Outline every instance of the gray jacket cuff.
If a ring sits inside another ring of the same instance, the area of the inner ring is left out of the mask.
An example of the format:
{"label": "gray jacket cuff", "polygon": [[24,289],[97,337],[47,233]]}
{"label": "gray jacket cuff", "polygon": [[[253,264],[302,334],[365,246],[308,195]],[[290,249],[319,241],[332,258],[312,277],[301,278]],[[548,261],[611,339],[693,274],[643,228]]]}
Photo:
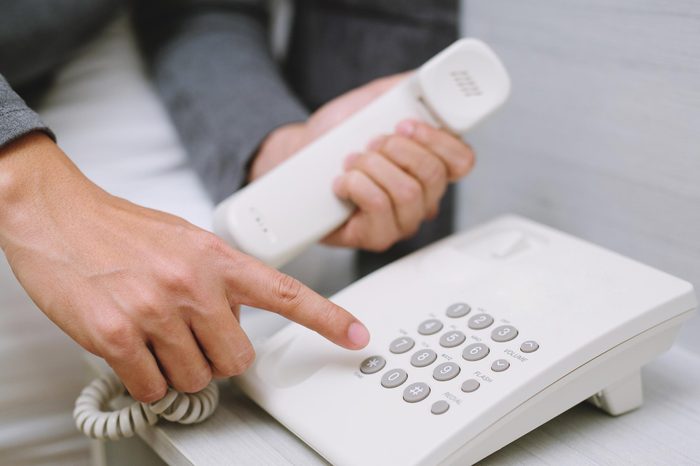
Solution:
{"label": "gray jacket cuff", "polygon": [[51,130],[44,124],[36,113],[28,107],[21,97],[13,91],[9,84],[1,74],[0,77],[0,148],[11,142],[33,131],[41,131],[45,133],[55,140],[55,136]]}

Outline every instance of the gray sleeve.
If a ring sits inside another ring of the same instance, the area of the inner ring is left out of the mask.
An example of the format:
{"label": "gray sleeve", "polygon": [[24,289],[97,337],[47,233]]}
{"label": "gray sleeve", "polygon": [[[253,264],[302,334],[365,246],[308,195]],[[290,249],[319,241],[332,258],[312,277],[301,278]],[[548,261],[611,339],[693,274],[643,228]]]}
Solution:
{"label": "gray sleeve", "polygon": [[248,162],[264,138],[274,129],[284,124],[306,119],[308,112],[288,88],[268,50],[267,37],[267,12],[256,2],[151,0],[137,3],[134,15],[140,42],[157,88],[168,110],[193,165],[213,200],[217,202],[232,193],[244,183]]}
{"label": "gray sleeve", "polygon": [[55,136],[48,127],[44,124],[36,113],[28,107],[20,96],[14,92],[9,84],[1,74],[0,76],[0,147],[5,145],[24,135],[34,131],[43,131],[55,140]]}

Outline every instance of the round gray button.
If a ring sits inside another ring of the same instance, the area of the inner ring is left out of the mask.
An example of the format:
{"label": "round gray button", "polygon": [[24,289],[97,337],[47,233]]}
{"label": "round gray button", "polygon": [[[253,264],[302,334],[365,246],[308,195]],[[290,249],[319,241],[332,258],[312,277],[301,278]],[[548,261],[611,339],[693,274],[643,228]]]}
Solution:
{"label": "round gray button", "polygon": [[440,339],[440,345],[444,347],[449,348],[455,347],[460,345],[467,339],[464,333],[460,331],[449,331],[442,335]]}
{"label": "round gray button", "polygon": [[494,372],[502,372],[506,370],[510,367],[510,363],[507,360],[503,359],[498,359],[493,362],[491,368]]}
{"label": "round gray button", "polygon": [[367,374],[372,374],[377,372],[383,369],[386,364],[386,360],[380,356],[376,355],[366,358],[361,364],[360,369],[362,373]]}
{"label": "round gray button", "polygon": [[447,412],[450,406],[448,402],[444,400],[440,400],[435,402],[434,402],[431,407],[431,413],[437,415],[443,414],[443,413]]}
{"label": "round gray button", "polygon": [[520,347],[520,350],[525,353],[531,353],[535,351],[539,348],[539,344],[537,342],[530,340],[523,342]]}
{"label": "round gray button", "polygon": [[504,325],[496,327],[492,332],[490,337],[497,342],[506,342],[511,340],[515,338],[518,334],[518,330],[514,327],[510,325]]}
{"label": "round gray button", "polygon": [[405,388],[403,394],[403,398],[406,402],[413,403],[421,401],[428,397],[430,393],[430,387],[426,383],[420,382],[416,382],[411,384]]}
{"label": "round gray button", "polygon": [[482,343],[474,343],[467,346],[464,350],[462,355],[465,360],[470,361],[477,361],[482,359],[488,355],[490,351],[489,347]]}
{"label": "round gray button", "polygon": [[471,311],[471,307],[465,303],[455,303],[451,305],[446,309],[446,315],[451,318],[458,318],[462,317],[466,315]]}
{"label": "round gray button", "polygon": [[470,393],[476,391],[480,386],[480,382],[479,382],[475,379],[469,379],[462,383],[461,390],[466,393]]}
{"label": "round gray button", "polygon": [[381,381],[381,385],[386,388],[395,388],[403,384],[407,380],[408,376],[404,370],[400,369],[393,369],[383,374]]}
{"label": "round gray button", "polygon": [[438,332],[443,328],[443,323],[436,319],[428,319],[420,324],[418,327],[418,333],[422,335],[430,335],[434,334]]}
{"label": "round gray button", "polygon": [[493,317],[488,314],[483,313],[483,314],[474,315],[469,319],[468,324],[469,328],[477,330],[483,329],[489,327],[494,321]]}
{"label": "round gray button", "polygon": [[412,355],[411,360],[411,364],[416,367],[425,367],[433,363],[437,358],[437,354],[432,350],[428,349],[424,349],[416,352]]}
{"label": "round gray button", "polygon": [[391,353],[397,354],[401,354],[406,352],[413,348],[415,344],[414,340],[409,337],[399,337],[392,341],[389,348]]}
{"label": "round gray button", "polygon": [[453,362],[446,362],[440,364],[434,369],[433,374],[434,379],[438,381],[445,381],[450,380],[457,376],[460,371],[460,366]]}

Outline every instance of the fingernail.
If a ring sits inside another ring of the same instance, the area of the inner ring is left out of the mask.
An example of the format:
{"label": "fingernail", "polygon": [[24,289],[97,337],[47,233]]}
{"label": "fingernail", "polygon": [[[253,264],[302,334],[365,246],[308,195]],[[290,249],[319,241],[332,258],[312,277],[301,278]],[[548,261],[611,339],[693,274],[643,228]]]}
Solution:
{"label": "fingernail", "polygon": [[349,170],[354,162],[356,161],[359,156],[359,154],[355,153],[353,153],[346,157],[344,161],[344,168],[345,170]]}
{"label": "fingernail", "polygon": [[398,124],[396,129],[398,133],[407,137],[411,137],[415,133],[416,127],[416,123],[411,120],[404,120]]}
{"label": "fingernail", "polygon": [[365,347],[369,342],[370,336],[368,331],[364,325],[358,322],[354,322],[349,326],[348,333],[348,337],[354,346],[361,348]]}

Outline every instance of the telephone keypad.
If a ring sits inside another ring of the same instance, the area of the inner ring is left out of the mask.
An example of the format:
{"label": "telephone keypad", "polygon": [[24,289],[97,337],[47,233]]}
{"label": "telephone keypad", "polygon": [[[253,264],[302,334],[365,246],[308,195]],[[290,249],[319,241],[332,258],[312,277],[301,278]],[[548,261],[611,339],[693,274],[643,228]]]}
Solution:
{"label": "telephone keypad", "polygon": [[418,327],[418,333],[422,335],[431,335],[436,333],[442,330],[443,326],[442,322],[437,319],[428,319],[420,324]]}
{"label": "telephone keypad", "polygon": [[433,373],[433,378],[438,381],[446,381],[450,380],[454,378],[459,374],[461,370],[458,364],[451,362],[440,363],[434,370]]}
{"label": "telephone keypad", "polygon": [[474,343],[465,347],[462,356],[465,360],[472,362],[474,361],[478,361],[486,357],[490,352],[490,350],[488,346],[482,343]]}
{"label": "telephone keypad", "polygon": [[416,367],[425,367],[431,364],[436,361],[437,355],[435,351],[428,349],[423,349],[414,353],[411,358],[411,364]]}
{"label": "telephone keypad", "polygon": [[471,311],[471,307],[465,303],[455,303],[451,305],[446,309],[446,315],[451,318],[459,318],[467,315]]}
{"label": "telephone keypad", "polygon": [[393,340],[390,344],[389,349],[391,353],[397,354],[401,354],[406,352],[410,350],[415,346],[415,342],[412,338],[408,337],[400,337]]}
{"label": "telephone keypad", "polygon": [[386,364],[386,360],[381,356],[375,355],[367,358],[361,363],[360,367],[360,371],[365,374],[373,374],[383,369]]}
{"label": "telephone keypad", "polygon": [[[410,357],[410,364],[418,369],[430,366],[438,360],[438,353],[429,347],[436,342],[445,349],[458,348],[466,342],[468,336],[459,327],[459,318],[467,316],[472,310],[471,306],[461,301],[447,307],[445,314],[448,318],[456,320],[442,334],[438,335],[444,328],[443,322],[435,318],[426,319],[417,326],[417,334],[431,338],[418,339],[423,347],[412,353]],[[475,370],[483,371],[481,364],[488,364],[491,370],[496,373],[504,372],[510,368],[511,362],[507,359],[501,358],[483,363],[478,363],[491,354],[491,348],[480,340],[486,337],[479,331],[491,327],[495,321],[494,317],[488,313],[480,312],[467,319],[465,327],[476,331],[472,337],[476,342],[469,343],[462,350],[462,358],[469,363],[478,364],[469,366],[468,374]],[[440,363],[432,369],[432,378],[439,383],[446,382],[458,378],[462,368],[456,358],[448,351],[442,355],[448,361]],[[417,381],[407,385],[403,390],[403,400],[409,403],[417,403],[427,398],[431,392],[430,386],[424,382]],[[397,367],[383,373],[380,383],[382,387],[389,389],[397,388],[407,383],[410,375],[404,370]],[[497,344],[510,342],[519,336],[519,331],[514,325],[504,324],[489,330],[491,340]],[[389,345],[390,352],[396,355],[407,353],[416,347],[416,340],[405,335],[394,339]],[[383,357],[376,355],[363,360],[360,368],[363,373],[370,374],[381,371],[386,365],[386,361]],[[473,377],[461,382],[460,388],[463,393],[472,393],[479,389],[482,382]],[[444,400],[435,400],[430,407],[431,413],[438,415],[447,412],[451,404]],[[533,340],[528,340],[521,343],[519,347],[522,353],[531,353],[539,350],[539,343]],[[421,379],[427,377],[427,373],[418,372]],[[498,347],[495,354],[500,354],[504,347]],[[449,393],[451,384],[446,384]],[[483,380],[493,381],[487,377]],[[505,348],[512,351],[507,345]]]}
{"label": "telephone keypad", "polygon": [[419,402],[427,398],[430,393],[431,389],[426,383],[422,382],[416,382],[407,386],[404,390],[403,394],[403,398],[406,402],[413,403]]}
{"label": "telephone keypad", "polygon": [[468,322],[468,326],[470,329],[477,330],[485,329],[494,323],[494,319],[491,315],[484,313],[481,314],[478,314],[471,317]]}
{"label": "telephone keypad", "polygon": [[403,384],[407,380],[408,376],[405,370],[399,369],[391,369],[385,373],[382,377],[381,381],[381,385],[386,388],[395,388]]}
{"label": "telephone keypad", "polygon": [[455,330],[444,333],[441,337],[439,342],[441,346],[446,348],[450,348],[458,346],[462,344],[466,340],[466,336],[463,332]]}
{"label": "telephone keypad", "polygon": [[510,341],[517,337],[518,333],[517,329],[511,325],[504,325],[497,327],[492,331],[491,336],[492,339],[497,342],[505,342]]}

